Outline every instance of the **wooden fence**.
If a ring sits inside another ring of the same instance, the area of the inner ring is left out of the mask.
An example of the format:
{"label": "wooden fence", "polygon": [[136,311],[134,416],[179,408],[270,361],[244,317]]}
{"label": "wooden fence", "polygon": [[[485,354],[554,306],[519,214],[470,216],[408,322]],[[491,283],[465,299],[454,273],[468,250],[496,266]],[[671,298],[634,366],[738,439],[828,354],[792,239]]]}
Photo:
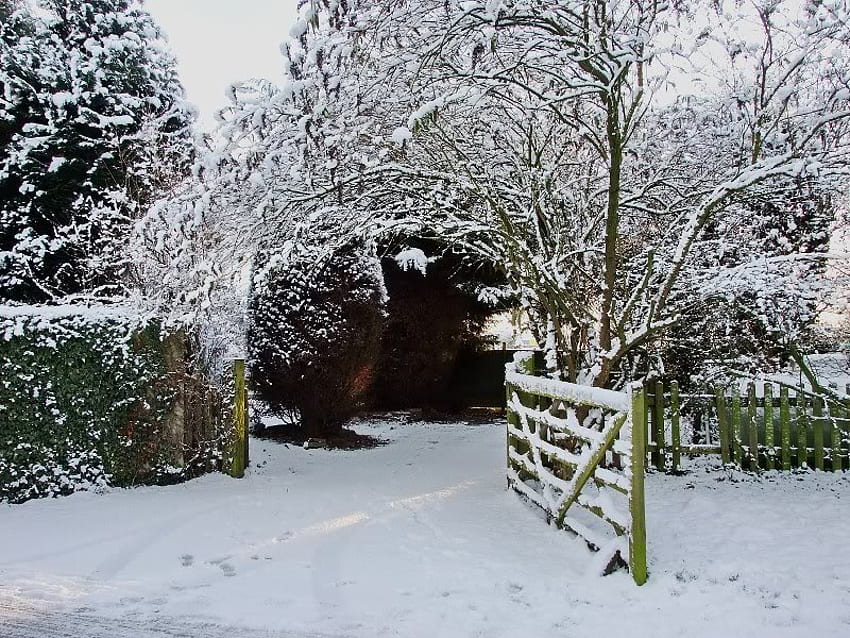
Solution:
{"label": "wooden fence", "polygon": [[819,396],[806,389],[771,383],[749,383],[743,391],[737,388],[719,389],[713,394],[681,394],[675,381],[666,388],[660,381],[647,386],[646,416],[648,447],[651,465],[660,470],[679,471],[682,455],[719,454],[724,464],[732,463],[744,469],[753,470],[807,468],[836,471],[850,468],[850,402],[844,399]]}
{"label": "wooden fence", "polygon": [[507,469],[509,486],[543,510],[550,521],[577,534],[600,553],[606,574],[620,564],[627,565],[637,585],[643,584],[647,578],[644,488],[646,392],[639,387],[631,394],[591,388],[533,376],[531,359],[507,365],[506,382],[507,406]]}

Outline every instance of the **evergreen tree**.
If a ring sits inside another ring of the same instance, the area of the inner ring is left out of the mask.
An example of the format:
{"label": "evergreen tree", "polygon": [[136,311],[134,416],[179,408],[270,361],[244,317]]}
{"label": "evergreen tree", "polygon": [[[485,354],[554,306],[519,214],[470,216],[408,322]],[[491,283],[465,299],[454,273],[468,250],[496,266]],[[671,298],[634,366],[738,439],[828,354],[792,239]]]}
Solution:
{"label": "evergreen tree", "polygon": [[17,0],[0,0],[0,22],[6,22],[17,7]]}
{"label": "evergreen tree", "polygon": [[43,301],[69,294],[116,291],[129,274],[122,247],[133,219],[163,190],[184,176],[192,156],[191,114],[185,103],[173,56],[167,51],[158,28],[137,0],[36,0],[34,12],[16,11],[0,27],[0,290],[3,297],[23,301]]}
{"label": "evergreen tree", "polygon": [[250,305],[248,338],[252,387],[274,412],[282,416],[297,410],[304,433],[310,437],[331,437],[339,433],[343,425],[356,411],[368,393],[379,357],[386,297],[380,264],[373,248],[356,239],[329,254],[324,240],[332,230],[321,224],[302,227],[303,234],[290,255],[272,254],[258,260],[262,264],[253,278],[253,292]]}

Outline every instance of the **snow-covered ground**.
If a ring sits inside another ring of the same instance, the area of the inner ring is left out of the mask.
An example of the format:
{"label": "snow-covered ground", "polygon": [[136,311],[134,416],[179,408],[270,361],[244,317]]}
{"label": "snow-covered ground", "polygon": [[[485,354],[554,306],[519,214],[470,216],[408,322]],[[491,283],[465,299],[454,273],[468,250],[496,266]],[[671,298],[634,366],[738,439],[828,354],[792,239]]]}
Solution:
{"label": "snow-covered ground", "polygon": [[527,505],[505,490],[502,424],[427,424],[395,419],[359,423],[357,430],[389,439],[386,447],[348,452],[299,449],[268,441],[252,441],[253,468],[243,481],[215,475],[174,487],[122,490],[0,507],[0,635],[4,638],[103,638],[183,636],[266,638],[274,636],[545,637],[631,636],[635,637],[850,636],[850,475],[771,475],[759,480],[698,466],[686,477],[649,476],[647,484],[650,582],[638,589],[625,572],[602,578],[593,574],[594,559],[583,543],[546,525]]}

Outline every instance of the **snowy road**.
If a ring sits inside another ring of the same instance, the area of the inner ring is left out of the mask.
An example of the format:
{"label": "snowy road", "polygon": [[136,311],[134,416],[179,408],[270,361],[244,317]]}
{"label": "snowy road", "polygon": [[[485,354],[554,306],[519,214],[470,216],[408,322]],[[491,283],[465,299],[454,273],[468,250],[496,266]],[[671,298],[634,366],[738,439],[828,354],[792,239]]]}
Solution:
{"label": "snowy road", "polygon": [[639,590],[624,573],[601,579],[590,572],[594,560],[581,542],[548,527],[503,487],[504,442],[502,425],[445,425],[393,421],[361,423],[357,430],[390,439],[388,446],[351,452],[312,451],[252,440],[254,467],[243,481],[212,475],[181,486],[124,490],[0,507],[0,637],[5,638],[245,638],[502,636],[583,638],[594,635],[629,635],[637,638],[850,635],[850,476],[774,476],[755,482],[742,475],[699,469],[687,477],[649,476],[647,486],[651,581]]}
{"label": "snowy road", "polygon": [[82,611],[33,613],[31,608],[24,614],[20,608],[0,602],[0,635],[4,638],[112,638],[120,637],[141,638],[337,638],[328,634],[247,629],[242,627],[187,621],[183,619],[162,617],[152,618],[107,618]]}

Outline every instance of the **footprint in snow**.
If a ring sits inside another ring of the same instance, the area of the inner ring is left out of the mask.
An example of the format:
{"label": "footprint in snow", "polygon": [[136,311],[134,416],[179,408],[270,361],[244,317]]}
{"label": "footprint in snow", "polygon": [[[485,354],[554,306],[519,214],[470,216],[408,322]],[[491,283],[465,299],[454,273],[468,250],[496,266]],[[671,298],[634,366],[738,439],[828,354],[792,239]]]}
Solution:
{"label": "footprint in snow", "polygon": [[224,576],[232,576],[236,575],[236,570],[234,566],[227,562],[231,557],[230,555],[207,561],[207,565],[215,566],[220,569]]}

